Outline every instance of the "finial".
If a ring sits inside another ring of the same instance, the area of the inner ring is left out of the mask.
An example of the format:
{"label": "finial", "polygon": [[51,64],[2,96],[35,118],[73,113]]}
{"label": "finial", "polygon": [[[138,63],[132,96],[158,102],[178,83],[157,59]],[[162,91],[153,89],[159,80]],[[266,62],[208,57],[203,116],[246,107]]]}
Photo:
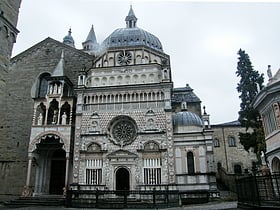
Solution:
{"label": "finial", "polygon": [[72,32],[71,29],[71,28],[70,26],[68,33],[70,36]]}
{"label": "finial", "polygon": [[206,107],[204,105],[203,107],[204,113],[202,114],[207,115],[206,111]]}

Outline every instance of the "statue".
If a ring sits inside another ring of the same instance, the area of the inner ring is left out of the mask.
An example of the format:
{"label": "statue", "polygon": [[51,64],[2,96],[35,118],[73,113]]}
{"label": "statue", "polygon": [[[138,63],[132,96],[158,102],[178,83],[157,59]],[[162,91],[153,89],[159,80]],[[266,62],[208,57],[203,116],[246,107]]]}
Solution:
{"label": "statue", "polygon": [[53,93],[53,94],[57,94],[57,84],[54,84]]}
{"label": "statue", "polygon": [[38,117],[38,121],[37,125],[42,125],[43,123],[43,117],[41,112]]}
{"label": "statue", "polygon": [[62,120],[61,124],[64,125],[66,125],[66,121],[67,117],[66,113],[64,112],[62,116]]}
{"label": "statue", "polygon": [[51,83],[49,86],[49,94],[53,94],[53,85]]}
{"label": "statue", "polygon": [[57,118],[58,110],[54,110],[53,119],[52,124],[57,124]]}
{"label": "statue", "polygon": [[267,73],[269,80],[272,78],[272,74],[271,67],[272,66],[268,65]]}

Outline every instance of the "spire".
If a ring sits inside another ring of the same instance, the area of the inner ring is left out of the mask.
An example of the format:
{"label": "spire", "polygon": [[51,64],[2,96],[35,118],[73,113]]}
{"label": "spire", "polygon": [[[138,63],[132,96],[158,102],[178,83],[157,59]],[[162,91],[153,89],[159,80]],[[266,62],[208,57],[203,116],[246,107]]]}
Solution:
{"label": "spire", "polygon": [[62,50],[60,61],[59,61],[52,74],[52,76],[64,76],[64,71],[63,67],[64,63],[64,51]]}
{"label": "spire", "polygon": [[126,23],[126,27],[128,28],[132,28],[136,27],[137,18],[136,17],[134,12],[132,8],[132,6],[131,4],[129,12],[125,19]]}
{"label": "spire", "polygon": [[98,51],[99,49],[99,44],[97,42],[95,33],[93,25],[92,26],[87,37],[85,42],[82,43],[83,49],[85,51],[89,53],[90,54],[94,54],[95,56]]}
{"label": "spire", "polygon": [[71,34],[72,33],[71,28],[70,28],[68,32],[68,35],[63,38],[63,43],[70,46],[75,48],[74,41],[74,40]]}
{"label": "spire", "polygon": [[87,37],[85,42],[91,41],[92,42],[96,43],[97,41],[96,40],[96,36],[94,31],[93,24],[92,26]]}

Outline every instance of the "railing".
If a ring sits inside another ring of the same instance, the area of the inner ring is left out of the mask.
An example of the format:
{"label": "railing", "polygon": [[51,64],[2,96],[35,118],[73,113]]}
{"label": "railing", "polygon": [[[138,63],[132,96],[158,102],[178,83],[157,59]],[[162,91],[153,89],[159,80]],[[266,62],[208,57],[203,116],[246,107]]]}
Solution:
{"label": "railing", "polygon": [[105,110],[119,110],[138,109],[142,109],[153,108],[151,109],[158,108],[164,108],[165,104],[164,100],[159,100],[161,101],[139,101],[131,102],[113,103],[109,103],[91,104],[83,104],[82,109],[84,111]]}
{"label": "railing", "polygon": [[268,208],[280,208],[280,173],[275,174],[263,175],[254,175],[249,177],[241,178],[236,180],[238,200],[238,207],[246,207],[257,208],[261,207]]}
{"label": "railing", "polygon": [[116,191],[106,190],[98,190],[100,189],[92,190],[77,190],[71,189],[67,191],[66,202],[66,206],[69,207],[97,208],[155,208],[172,207],[179,206],[180,195],[177,190],[151,190],[143,191],[145,190],[130,191],[120,190]]}

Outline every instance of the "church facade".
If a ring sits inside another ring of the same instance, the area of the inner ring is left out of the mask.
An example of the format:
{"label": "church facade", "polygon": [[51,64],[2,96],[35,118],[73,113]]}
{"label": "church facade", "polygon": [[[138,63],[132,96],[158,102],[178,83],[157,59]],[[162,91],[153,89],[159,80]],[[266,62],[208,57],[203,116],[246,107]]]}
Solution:
{"label": "church facade", "polygon": [[[216,191],[215,166],[213,152],[212,131],[208,115],[205,110],[201,112],[201,102],[189,85],[174,89],[171,75],[170,58],[163,50],[163,46],[157,37],[137,26],[137,19],[131,7],[125,19],[126,27],[117,29],[99,45],[92,27],[81,51],[76,48],[71,32],[61,42],[48,38],[11,59],[10,93],[21,97],[20,102],[10,101],[10,108],[22,111],[14,118],[19,126],[14,129],[15,135],[21,134],[22,138],[18,145],[21,150],[19,159],[26,160],[26,167],[18,175],[26,177],[22,196],[36,196],[54,194],[63,194],[67,188],[90,190],[102,189],[115,190],[133,190],[172,189],[182,191],[191,191],[202,190],[211,193]],[[16,88],[15,74],[21,77],[24,88]]]}

